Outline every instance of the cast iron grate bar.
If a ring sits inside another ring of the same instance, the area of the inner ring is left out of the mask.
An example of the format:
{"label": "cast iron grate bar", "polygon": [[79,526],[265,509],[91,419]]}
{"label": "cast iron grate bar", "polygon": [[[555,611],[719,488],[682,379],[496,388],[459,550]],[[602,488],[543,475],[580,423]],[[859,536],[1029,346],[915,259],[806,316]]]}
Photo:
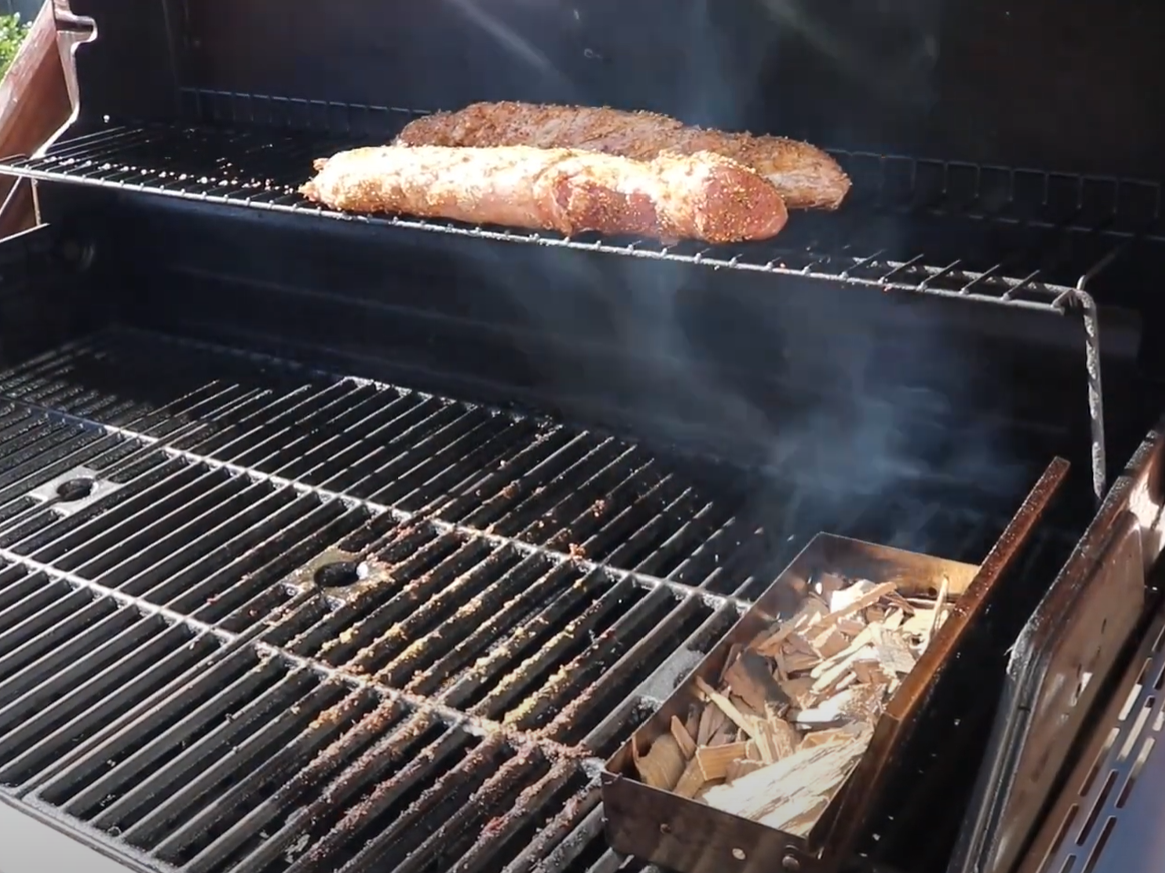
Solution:
{"label": "cast iron grate bar", "polygon": [[[301,581],[293,569],[334,543],[345,559],[355,557],[354,549],[383,556],[368,559],[374,570],[349,597],[339,618],[331,614],[331,601],[316,596],[302,609],[290,611],[260,638],[277,644],[291,641],[294,654],[354,675],[368,675],[411,692],[418,665],[446,655],[435,674],[450,678],[459,657],[476,655],[473,678],[461,677],[454,694],[434,698],[451,709],[461,706],[484,686],[488,696],[467,712],[523,731],[538,728],[536,716],[563,709],[548,734],[579,728],[581,708],[592,718],[606,711],[596,707],[626,675],[614,670],[594,676],[600,656],[615,657],[633,646],[643,651],[643,634],[661,644],[635,665],[638,679],[653,671],[670,650],[715,613],[719,632],[725,631],[739,612],[736,602],[722,601],[719,611],[702,602],[697,589],[680,598],[662,585],[646,591],[630,579],[594,566],[591,570],[489,543],[474,536],[418,524],[395,530],[392,519],[348,511],[335,499],[320,505],[310,498],[305,506],[333,510],[317,536],[278,511],[294,504],[294,491],[192,465],[177,465],[175,470],[117,508],[108,509],[63,536],[38,536],[0,549],[0,555],[62,580],[159,605],[168,613],[210,623],[224,614],[227,627],[242,629],[273,621],[272,611],[288,597],[271,591],[270,580]],[[253,550],[259,560],[225,562],[211,557],[247,551],[237,536],[225,542],[218,534],[226,525],[192,524],[211,515],[216,520],[233,512],[254,531],[253,542],[262,534],[264,499],[251,492],[268,488],[268,499],[283,494],[285,501],[268,507],[271,522],[285,527],[270,547]],[[508,597],[505,610],[484,630],[474,622],[484,597]],[[534,582],[527,590],[496,576],[524,562],[519,582]],[[393,534],[384,548],[352,541],[378,537],[380,527]],[[493,642],[493,655],[483,660],[477,647]],[[447,651],[454,643],[473,636],[458,652]],[[226,487],[221,509],[210,500]],[[162,511],[161,519],[145,519],[142,514]],[[314,591],[309,571],[302,590]],[[146,550],[134,552],[136,543],[150,543]],[[545,629],[566,624],[557,634]]]}
{"label": "cast iron grate bar", "polygon": [[[346,379],[197,344],[115,329],[0,373],[0,667],[0,790],[117,844],[153,868],[229,873],[293,869],[523,871],[592,863],[598,815],[595,767],[729,628],[750,596],[765,586],[805,532],[793,526],[763,536],[730,486],[615,438],[372,382]],[[976,559],[995,537],[990,517],[973,510],[954,515],[933,501],[903,499],[894,527],[902,536],[931,538],[945,552]],[[71,492],[36,500],[29,495],[79,467],[117,487],[70,511]],[[848,523],[885,519],[889,507],[857,505]],[[538,530],[539,518],[553,518],[566,539]],[[610,513],[596,510],[592,496],[605,491]]]}
{"label": "cast iron grate bar", "polygon": [[[29,801],[47,803],[156,859],[184,869],[216,869],[241,836],[230,814],[264,800],[294,772],[321,758],[338,722],[351,719],[354,700],[380,700],[379,712],[413,713],[412,738],[429,728],[452,734],[463,748],[483,744],[495,750],[489,760],[465,758],[459,776],[479,780],[481,789],[464,808],[447,806],[456,785],[442,775],[431,788],[433,815],[444,805],[444,836],[459,835],[466,857],[492,858],[521,825],[553,811],[552,797],[590,790],[595,763],[578,750],[543,741],[531,741],[421,700],[418,708],[399,695],[378,696],[373,685],[348,683],[266,646],[241,647],[243,641],[221,631],[207,635],[192,621],[165,622],[160,610],[119,608],[112,595],[91,585],[74,589],[55,581],[77,617],[96,611],[83,635],[71,635],[61,612],[21,599],[0,618],[9,657],[26,655],[24,667],[0,680],[0,779]],[[418,747],[414,761],[392,780],[396,798],[416,791],[427,750]],[[354,762],[335,780],[367,789],[370,776],[367,759]],[[461,828],[493,817],[497,834],[466,844]],[[413,848],[410,859],[416,862],[448,850],[443,840],[430,840]],[[333,827],[345,838],[358,831],[352,818],[368,815],[367,804],[360,804]],[[23,578],[26,568],[14,563],[4,571],[4,592]],[[331,856],[345,841],[325,841],[313,849],[313,857]],[[23,631],[31,622],[42,650],[28,654]],[[380,750],[386,764],[401,764],[402,748]],[[527,808],[504,812],[518,787]],[[494,772],[502,758],[535,763]],[[365,732],[379,737],[385,724],[382,718]],[[396,851],[401,841],[388,842],[382,832],[378,842]],[[367,704],[360,717],[375,715]]]}
{"label": "cast iron grate bar", "polygon": [[[862,213],[836,215],[826,233],[830,240],[811,240],[808,246],[782,247],[782,242],[711,248],[690,244],[666,247],[642,240],[623,242],[587,235],[576,238],[388,216],[355,216],[318,208],[296,192],[311,173],[311,159],[353,144],[351,133],[339,136],[261,126],[235,129],[209,126],[110,126],[103,130],[50,145],[41,155],[0,160],[0,171],[25,177],[157,194],[203,202],[251,207],[498,241],[517,242],[741,270],[890,291],[902,291],[1059,314],[1076,312],[1083,320],[1092,447],[1094,490],[1099,500],[1107,487],[1097,311],[1087,286],[1132,240],[1146,238],[1144,227],[1159,222],[1159,191],[1146,183],[1075,177],[945,163],[923,161],[869,154],[838,154],[845,164],[859,164],[872,174],[878,199],[906,183],[907,196],[891,199],[915,209],[1043,230],[1062,240],[1064,234],[1112,240],[1108,251],[1071,286],[1046,282],[1040,270],[1024,270],[1018,279],[1002,264],[973,271],[958,259],[931,266],[924,252],[897,261],[883,252],[854,252],[846,230],[861,223]],[[1036,200],[1055,217],[1010,212],[1022,182],[1043,184]],[[972,173],[977,193],[969,205],[946,203],[938,193],[950,190],[952,175]],[[984,177],[1006,176],[1010,197],[1001,204],[979,194]],[[1114,227],[1121,202],[1152,202],[1134,224]],[[1052,193],[1066,187],[1076,200],[1066,209],[1051,210]],[[1092,217],[1090,197],[1099,188],[1113,213]],[[275,101],[269,108],[286,113],[295,101]],[[242,102],[254,116],[256,98]],[[930,184],[922,187],[919,176],[927,176]]]}

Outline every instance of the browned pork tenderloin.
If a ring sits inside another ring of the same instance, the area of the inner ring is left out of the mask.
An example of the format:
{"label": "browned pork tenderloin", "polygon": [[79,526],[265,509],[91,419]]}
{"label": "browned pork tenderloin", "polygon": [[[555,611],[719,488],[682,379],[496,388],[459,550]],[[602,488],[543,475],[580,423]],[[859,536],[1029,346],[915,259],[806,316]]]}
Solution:
{"label": "browned pork tenderloin", "polygon": [[693,239],[716,243],[764,239],[778,234],[787,220],[787,210],[777,189],[753,170],[716,154],[660,155],[648,163],[584,151],[524,147],[468,148],[385,146],[354,149],[314,162],[318,174],[300,189],[305,197],[333,209],[365,213],[390,213],[559,232],[569,235],[587,231],[652,237],[666,241]]}
{"label": "browned pork tenderloin", "polygon": [[397,137],[396,144],[465,147],[525,146],[581,149],[649,161],[667,151],[688,155],[708,151],[728,157],[756,170],[775,185],[789,208],[838,208],[852,186],[848,177],[832,157],[810,144],[780,137],[725,132],[688,126],[669,116],[645,112],[631,112],[602,107],[543,105],[514,102],[475,103],[457,111],[436,113],[411,121]]}

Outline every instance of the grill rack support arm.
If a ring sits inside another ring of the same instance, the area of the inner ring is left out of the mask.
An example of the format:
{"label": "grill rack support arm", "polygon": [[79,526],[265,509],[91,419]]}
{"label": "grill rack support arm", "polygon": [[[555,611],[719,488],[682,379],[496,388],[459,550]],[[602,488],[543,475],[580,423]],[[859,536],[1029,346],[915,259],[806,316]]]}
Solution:
{"label": "grill rack support arm", "polygon": [[1081,305],[1085,339],[1085,349],[1091,442],[1091,469],[1094,495],[1099,506],[1103,501],[1107,487],[1107,467],[1101,371],[1098,310],[1094,298],[1084,290],[1087,276],[1080,279],[1077,285],[1078,299]]}
{"label": "grill rack support arm", "polygon": [[1081,307],[1085,339],[1085,356],[1091,441],[1091,467],[1094,495],[1099,507],[1103,502],[1107,488],[1107,460],[1101,368],[1101,356],[1098,308],[1094,299],[1087,289],[1090,282],[1130,247],[1131,240],[1125,240],[1122,244],[1111,249],[1076,281],[1074,297]]}

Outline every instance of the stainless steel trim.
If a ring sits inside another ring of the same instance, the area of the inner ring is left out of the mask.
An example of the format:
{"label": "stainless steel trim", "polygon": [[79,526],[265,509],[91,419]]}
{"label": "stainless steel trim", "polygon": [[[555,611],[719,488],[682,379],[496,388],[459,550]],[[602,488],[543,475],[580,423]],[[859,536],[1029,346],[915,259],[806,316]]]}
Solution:
{"label": "stainless steel trim", "polygon": [[1056,779],[1065,772],[1065,757],[1084,728],[1086,716],[1093,711],[1100,689],[1109,687],[1118,652],[1132,636],[1142,615],[1145,577],[1162,551],[1165,462],[1164,422],[1157,423],[1114,485],[1101,509],[1013,647],[1004,694],[971,809],[947,873],[1006,873],[1021,863],[1038,828]]}
{"label": "stainless steel trim", "polygon": [[1165,742],[1162,732],[1165,716],[1165,612],[1160,613],[1155,620],[1089,744],[1043,826],[1018,873],[1158,873],[1165,868],[1165,794],[1160,790],[1165,781],[1165,754],[1157,751]]}
{"label": "stainless steel trim", "polygon": [[0,873],[92,873],[130,873],[131,869],[119,863],[20,810],[0,800]]}

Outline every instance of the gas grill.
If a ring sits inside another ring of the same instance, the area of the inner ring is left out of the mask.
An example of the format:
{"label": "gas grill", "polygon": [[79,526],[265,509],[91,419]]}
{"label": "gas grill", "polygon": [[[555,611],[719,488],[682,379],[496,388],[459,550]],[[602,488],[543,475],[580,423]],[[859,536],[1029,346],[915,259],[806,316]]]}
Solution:
{"label": "gas grill", "polygon": [[[60,21],[96,37],[75,51],[78,115],[37,153],[0,158],[0,172],[35,184],[38,226],[0,242],[0,820],[27,818],[44,866],[77,841],[129,870],[234,873],[394,870],[604,873],[652,868],[609,848],[599,790],[602,768],[820,531],[967,563],[998,582],[893,744],[879,749],[878,776],[836,856],[838,870],[1002,873],[1032,859],[1083,777],[1073,769],[1091,727],[1129,670],[1161,655],[1141,638],[1158,623],[1153,570],[1161,547],[1161,304],[1148,293],[1165,265],[1159,167],[1137,149],[1113,147],[1109,129],[1033,148],[1020,109],[994,106],[998,135],[964,142],[969,75],[999,7],[970,27],[953,10],[942,26],[925,14],[830,23],[832,60],[792,5],[682,3],[683,15],[638,2],[581,8],[451,1],[439,11],[365,2],[73,0]],[[697,122],[803,136],[831,149],[855,183],[837,214],[796,214],[774,242],[712,248],[329,213],[296,194],[318,156],[389,139],[416,114],[497,97],[665,110]],[[707,26],[700,89],[686,73],[669,85],[651,67],[687,69],[677,57],[695,20]],[[954,60],[907,65],[902,42],[943,32]],[[876,65],[920,86],[868,94],[846,70]],[[792,69],[820,75],[814,102],[760,87]],[[1032,26],[1018,11],[1007,46]],[[649,64],[637,46],[659,42]],[[1165,36],[1165,19],[1139,29]]]}

